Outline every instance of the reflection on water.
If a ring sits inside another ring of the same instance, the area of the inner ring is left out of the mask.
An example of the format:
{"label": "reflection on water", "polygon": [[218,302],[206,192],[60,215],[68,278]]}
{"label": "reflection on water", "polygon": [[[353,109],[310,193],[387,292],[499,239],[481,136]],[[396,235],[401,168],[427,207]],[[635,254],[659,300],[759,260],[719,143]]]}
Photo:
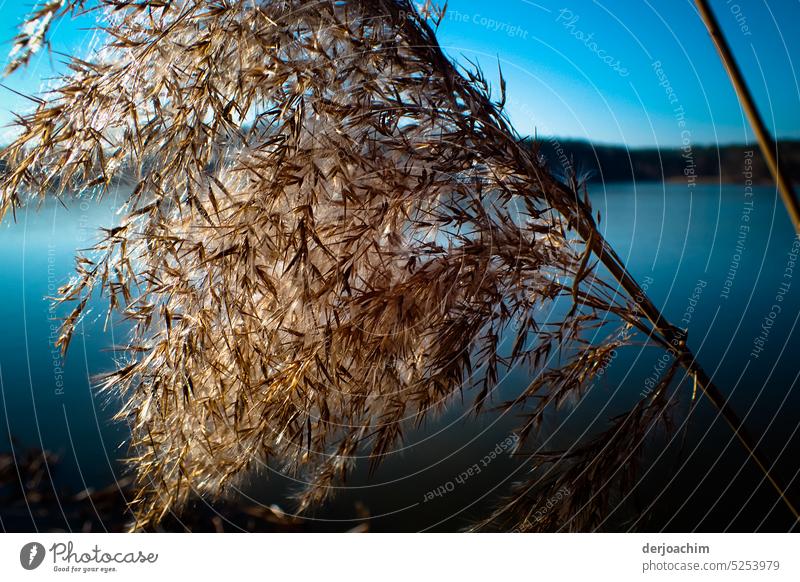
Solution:
{"label": "reflection on water", "polygon": [[[700,185],[690,192],[678,185],[620,184],[595,187],[592,201],[602,217],[601,229],[648,293],[674,323],[689,327],[689,343],[755,435],[763,436],[761,446],[784,482],[793,481],[797,468],[799,395],[796,389],[800,280],[794,280],[798,245],[773,188],[757,188],[750,200],[742,187]],[[53,347],[56,314],[44,298],[70,277],[75,249],[87,247],[98,226],[113,223],[113,200],[99,206],[74,202],[68,211],[55,204],[19,214],[16,226],[8,221],[0,227],[1,315],[5,332],[0,336],[2,379],[0,450],[8,450],[12,435],[18,447],[39,447],[55,451],[62,459],[51,476],[57,488],[107,485],[122,470],[116,461],[125,454],[126,428],[108,421],[119,405],[111,396],[92,394],[89,377],[114,367],[113,346],[124,341],[125,328],[117,323],[103,331],[104,313],[100,302],[75,338],[65,361]],[[526,467],[522,460],[509,458],[503,445],[520,419],[512,413],[467,414],[474,396],[466,392],[463,404],[456,402],[437,421],[408,433],[405,449],[391,455],[372,478],[359,468],[328,507],[314,515],[320,529],[348,529],[369,510],[374,530],[459,529],[487,512],[492,502]],[[608,528],[736,530],[787,530],[791,521],[713,410],[703,402],[669,448],[656,436],[651,455],[657,460],[623,509],[611,516]],[[541,444],[549,447],[565,446],[587,430],[628,406],[656,381],[664,365],[657,350],[632,348],[620,353],[586,397],[574,405],[570,415],[556,414],[547,421]],[[290,509],[289,494],[299,486],[273,467],[262,467],[243,495]],[[514,370],[495,393],[495,404],[509,397],[530,380],[524,370]],[[800,496],[800,486],[792,485],[795,497]]]}

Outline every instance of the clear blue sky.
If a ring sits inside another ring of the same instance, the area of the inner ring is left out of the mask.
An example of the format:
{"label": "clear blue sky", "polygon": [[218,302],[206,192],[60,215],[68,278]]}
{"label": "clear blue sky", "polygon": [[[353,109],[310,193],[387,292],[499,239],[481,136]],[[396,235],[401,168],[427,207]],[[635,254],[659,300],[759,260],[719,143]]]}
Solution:
{"label": "clear blue sky", "polygon": [[[498,58],[508,85],[508,112],[520,132],[590,139],[598,142],[623,143],[633,146],[674,146],[689,138],[693,144],[742,142],[752,138],[729,82],[691,0],[535,0],[450,0],[447,14],[439,30],[440,41],[450,55],[459,61],[477,60],[496,87]],[[781,138],[800,138],[800,84],[795,67],[800,65],[800,0],[712,0],[712,4],[743,69],[769,127]],[[37,92],[44,78],[63,68],[58,55],[37,57],[28,70],[4,80],[5,84],[24,92]],[[65,52],[81,50],[87,39],[86,22],[63,21],[53,37],[53,49]],[[3,28],[1,51],[7,54],[17,26],[33,3],[0,0]],[[20,98],[0,88],[0,124],[7,124],[13,112],[29,106]],[[678,125],[681,114],[686,125]]]}

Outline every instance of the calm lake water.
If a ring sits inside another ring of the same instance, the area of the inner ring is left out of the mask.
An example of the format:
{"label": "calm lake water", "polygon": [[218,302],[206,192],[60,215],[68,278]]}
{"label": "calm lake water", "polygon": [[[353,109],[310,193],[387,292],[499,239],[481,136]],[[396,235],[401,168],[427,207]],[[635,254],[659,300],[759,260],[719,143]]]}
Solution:
{"label": "calm lake water", "polygon": [[[774,471],[798,498],[800,395],[797,385],[799,366],[800,269],[792,273],[794,234],[773,187],[757,187],[749,200],[742,186],[699,185],[692,190],[671,184],[614,184],[593,187],[593,203],[602,216],[601,228],[640,282],[646,282],[650,296],[676,324],[684,319],[689,327],[689,344],[760,440],[761,451],[775,463]],[[107,486],[123,471],[117,460],[126,454],[126,427],[109,422],[119,403],[93,392],[90,377],[113,368],[113,345],[125,342],[125,329],[115,325],[103,331],[104,314],[98,308],[76,336],[65,362],[53,347],[55,316],[45,298],[70,277],[75,249],[86,247],[99,226],[115,222],[109,206],[84,203],[65,208],[52,204],[19,213],[16,225],[7,220],[0,228],[0,321],[4,322],[0,342],[0,449],[35,447],[56,451],[61,459],[50,475],[57,490]],[[372,530],[459,530],[491,509],[493,500],[526,470],[525,464],[501,454],[486,469],[432,501],[424,502],[427,492],[446,485],[493,450],[520,421],[515,415],[484,414],[475,419],[456,402],[451,411],[410,436],[405,448],[390,457],[371,479],[359,470],[329,506],[312,516],[317,529],[336,530],[352,528],[359,505],[370,511]],[[690,420],[682,455],[677,446],[653,448],[656,460],[631,501],[609,519],[607,529],[787,531],[793,521],[710,406],[702,401]],[[546,428],[547,446],[567,445],[588,425],[621,411],[635,400],[658,364],[659,351],[633,349],[618,356],[605,376],[565,419],[553,417]],[[298,485],[273,469],[265,469],[241,492],[246,498],[291,509],[288,496]],[[516,370],[503,381],[497,401],[514,393],[526,380],[526,373]]]}

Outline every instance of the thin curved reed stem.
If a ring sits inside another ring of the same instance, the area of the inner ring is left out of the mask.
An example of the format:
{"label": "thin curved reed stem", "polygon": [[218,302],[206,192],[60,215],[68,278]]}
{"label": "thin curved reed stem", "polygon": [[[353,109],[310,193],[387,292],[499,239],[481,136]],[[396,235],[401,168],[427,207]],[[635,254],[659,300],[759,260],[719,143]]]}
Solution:
{"label": "thin curved reed stem", "polygon": [[800,201],[784,168],[779,162],[777,145],[771,136],[759,112],[754,99],[714,13],[707,0],[695,0],[702,19],[716,48],[741,104],[753,129],[769,169],[775,180],[786,210],[794,227],[796,232],[800,233]]}
{"label": "thin curved reed stem", "polygon": [[580,210],[585,219],[579,222],[578,229],[583,239],[591,244],[593,252],[630,296],[637,298],[637,304],[657,332],[661,334],[667,349],[673,352],[680,363],[693,378],[712,405],[732,430],[737,439],[761,472],[778,494],[786,507],[792,514],[796,521],[800,521],[800,515],[796,507],[787,495],[785,487],[780,484],[770,470],[768,462],[757,449],[753,438],[747,430],[742,420],[730,404],[729,401],[704,370],[686,343],[686,333],[670,323],[642,289],[602,236],[589,213],[581,203]]}

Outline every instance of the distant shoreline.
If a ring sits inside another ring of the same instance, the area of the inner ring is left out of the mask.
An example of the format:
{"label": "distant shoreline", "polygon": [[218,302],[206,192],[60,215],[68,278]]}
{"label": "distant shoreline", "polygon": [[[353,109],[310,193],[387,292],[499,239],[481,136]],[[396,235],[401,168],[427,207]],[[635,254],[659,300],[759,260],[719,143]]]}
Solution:
{"label": "distant shoreline", "polygon": [[[625,146],[596,144],[587,141],[562,139],[550,137],[529,141],[532,147],[538,148],[538,152],[551,172],[557,175],[567,175],[574,171],[578,177],[590,183],[607,182],[635,182],[649,181],[674,183],[679,182],[738,184],[769,185],[775,183],[757,144],[714,146],[689,144],[682,148],[629,148]],[[800,183],[800,141],[787,141],[779,142],[779,159],[793,182]]]}
{"label": "distant shoreline", "polygon": [[[719,146],[707,145],[663,148],[645,147],[632,148],[620,145],[594,144],[588,141],[547,137],[541,137],[535,143],[531,137],[527,139],[530,146],[535,148],[549,170],[557,176],[567,176],[573,172],[588,183],[610,183],[653,182],[742,185],[748,183],[754,186],[773,185],[774,181],[757,144],[734,144]],[[800,141],[786,140],[778,143],[779,159],[792,182],[800,184]],[[7,171],[7,162],[0,158],[0,176]]]}
{"label": "distant shoreline", "polygon": [[[687,186],[686,182],[680,177],[676,176],[663,179],[640,179],[635,181],[631,180],[589,180],[587,184],[595,187],[603,185],[609,186],[638,184],[639,185],[653,185],[664,184],[668,186]],[[719,178],[703,177],[695,181],[696,186],[725,186],[729,187],[734,186],[743,188],[747,185],[743,182],[720,180]],[[774,186],[774,181],[767,180],[763,182],[754,182],[751,187],[758,188],[762,188]]]}

